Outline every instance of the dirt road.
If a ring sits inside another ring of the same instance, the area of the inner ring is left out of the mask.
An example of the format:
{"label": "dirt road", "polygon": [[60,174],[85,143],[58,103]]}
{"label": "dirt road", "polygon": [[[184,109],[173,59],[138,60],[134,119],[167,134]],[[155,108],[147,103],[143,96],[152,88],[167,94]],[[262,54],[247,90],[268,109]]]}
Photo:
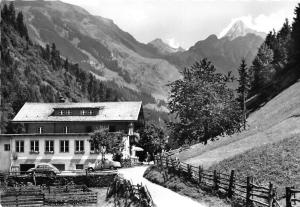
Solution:
{"label": "dirt road", "polygon": [[157,207],[170,207],[168,206],[177,207],[207,207],[206,205],[202,204],[191,199],[187,197],[181,195],[161,186],[153,183],[143,178],[144,171],[146,170],[147,166],[143,166],[139,167],[124,169],[120,169],[119,172],[125,179],[131,180],[134,184],[138,184],[143,183],[141,184],[146,185],[152,197],[154,202]]}

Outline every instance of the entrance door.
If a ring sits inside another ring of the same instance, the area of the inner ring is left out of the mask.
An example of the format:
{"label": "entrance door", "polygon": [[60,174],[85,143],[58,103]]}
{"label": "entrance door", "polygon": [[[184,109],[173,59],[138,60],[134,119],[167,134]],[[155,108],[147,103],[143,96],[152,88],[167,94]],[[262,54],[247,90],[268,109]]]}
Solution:
{"label": "entrance door", "polygon": [[24,173],[31,168],[34,168],[35,166],[35,164],[20,164],[20,169],[22,175]]}

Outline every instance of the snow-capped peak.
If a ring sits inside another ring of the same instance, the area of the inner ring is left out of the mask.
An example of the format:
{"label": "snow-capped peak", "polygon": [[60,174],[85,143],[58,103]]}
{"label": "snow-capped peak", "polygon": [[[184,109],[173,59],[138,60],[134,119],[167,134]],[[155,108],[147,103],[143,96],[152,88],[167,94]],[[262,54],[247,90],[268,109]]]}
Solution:
{"label": "snow-capped peak", "polygon": [[232,40],[238,37],[243,36],[244,36],[250,33],[255,34],[264,38],[266,35],[265,33],[256,31],[257,30],[252,29],[245,24],[242,20],[237,20],[237,21],[233,23],[231,27],[230,26],[229,24],[228,29],[225,29],[221,32],[220,37],[227,37],[231,40]]}

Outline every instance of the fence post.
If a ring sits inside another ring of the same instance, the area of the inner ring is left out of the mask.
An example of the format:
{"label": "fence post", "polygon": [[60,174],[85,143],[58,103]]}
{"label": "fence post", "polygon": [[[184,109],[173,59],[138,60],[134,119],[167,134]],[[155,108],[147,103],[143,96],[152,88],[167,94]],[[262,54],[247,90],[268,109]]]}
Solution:
{"label": "fence post", "polygon": [[251,192],[252,188],[251,184],[252,186],[251,181],[251,177],[247,177],[247,185],[246,189],[247,187],[246,192],[246,207],[250,207],[252,203],[250,198],[251,196]]}
{"label": "fence post", "polygon": [[228,193],[228,198],[232,198],[234,191],[233,186],[234,188],[234,170],[231,170],[230,178],[229,182]]}
{"label": "fence post", "polygon": [[213,174],[214,172],[213,176],[214,186],[214,190],[218,190],[219,186],[218,185],[218,177],[217,172],[215,169],[214,171]]}
{"label": "fence post", "polygon": [[286,187],[286,207],[292,207],[291,198],[291,188],[290,187]]}
{"label": "fence post", "polygon": [[199,181],[198,179],[199,184],[201,184],[202,178],[202,169],[200,165],[199,164],[198,171],[198,177]]}
{"label": "fence post", "polygon": [[187,178],[190,179],[191,177],[191,171],[190,164],[187,164]]}
{"label": "fence post", "polygon": [[269,186],[268,199],[268,203],[269,207],[273,207],[274,197],[274,192],[273,185],[270,181]]}

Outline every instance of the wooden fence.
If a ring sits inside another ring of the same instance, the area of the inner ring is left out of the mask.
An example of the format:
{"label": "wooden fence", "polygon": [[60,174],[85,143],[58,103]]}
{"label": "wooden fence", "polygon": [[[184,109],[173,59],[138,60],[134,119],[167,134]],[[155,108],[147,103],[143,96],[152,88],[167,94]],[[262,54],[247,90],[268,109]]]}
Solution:
{"label": "wooden fence", "polygon": [[130,206],[130,202],[131,204],[132,202],[136,205],[142,207],[153,207],[154,203],[150,194],[146,186],[144,186],[141,184],[134,185],[128,180],[122,178],[118,176],[119,177],[116,177],[114,181],[109,188],[108,188],[106,197],[110,199],[113,195],[114,196],[115,206],[120,206],[120,198],[124,198],[125,206]]}
{"label": "wooden fence", "polygon": [[300,206],[300,189],[296,189],[293,187],[286,187],[286,207],[293,207]]}
{"label": "wooden fence", "polygon": [[[276,196],[276,190],[271,181],[268,186],[265,186],[257,184],[252,177],[248,177],[243,180],[236,177],[234,169],[230,174],[222,173],[215,171],[205,170],[200,166],[194,166],[186,163],[180,162],[172,157],[164,156],[160,155],[155,157],[155,164],[159,166],[165,167],[169,170],[192,181],[197,183],[201,186],[205,186],[212,190],[225,194],[230,199],[234,198],[238,198],[244,201],[246,207],[254,206],[252,205],[257,204],[260,206],[273,207],[281,207]],[[292,207],[297,205],[297,202],[300,202],[296,195],[300,193],[300,190],[295,189],[291,188],[287,188],[286,199],[286,207]]]}
{"label": "wooden fence", "polygon": [[1,198],[0,200],[3,207],[8,206],[17,206],[24,207],[43,206],[44,204],[44,195],[41,189],[40,188],[32,187],[28,187],[26,188],[6,188],[2,189]]}
{"label": "wooden fence", "polygon": [[45,204],[54,205],[67,203],[71,204],[86,203],[97,203],[97,192],[93,192],[89,190],[86,186],[82,185],[68,185],[64,186],[29,186],[7,187],[2,189],[1,198],[0,202],[2,206],[29,206],[27,207],[36,206],[42,206]]}

